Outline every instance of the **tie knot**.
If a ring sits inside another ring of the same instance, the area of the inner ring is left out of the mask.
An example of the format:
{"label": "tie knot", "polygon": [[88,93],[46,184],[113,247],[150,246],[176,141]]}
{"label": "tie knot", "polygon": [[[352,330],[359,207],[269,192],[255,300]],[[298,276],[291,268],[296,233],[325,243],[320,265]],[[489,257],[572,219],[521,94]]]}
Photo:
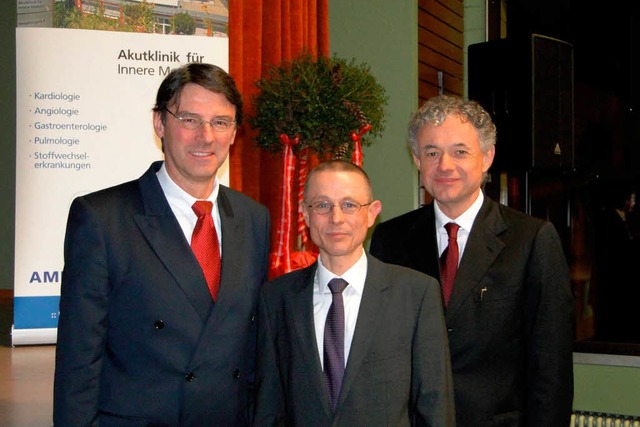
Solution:
{"label": "tie knot", "polygon": [[328,284],[328,285],[333,295],[334,294],[341,294],[344,290],[348,284],[344,279],[338,278],[333,278]]}
{"label": "tie knot", "polygon": [[448,223],[444,225],[444,226],[448,234],[449,238],[453,239],[457,239],[457,235],[459,227],[459,225],[455,223],[451,222]]}
{"label": "tie knot", "polygon": [[205,201],[199,200],[192,205],[192,208],[195,213],[198,217],[200,217],[207,214],[211,214],[213,203],[209,201]]}

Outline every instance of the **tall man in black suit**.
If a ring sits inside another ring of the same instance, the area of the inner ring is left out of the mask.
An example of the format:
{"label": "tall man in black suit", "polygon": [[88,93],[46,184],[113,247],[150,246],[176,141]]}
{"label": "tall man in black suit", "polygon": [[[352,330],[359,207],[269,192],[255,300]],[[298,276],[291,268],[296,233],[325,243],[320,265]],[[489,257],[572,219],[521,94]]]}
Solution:
{"label": "tall man in black suit", "polygon": [[[406,268],[385,264],[366,254],[363,245],[368,229],[372,226],[381,209],[381,202],[373,199],[368,177],[362,169],[349,162],[332,161],[319,164],[309,175],[304,190],[304,216],[313,241],[321,251],[317,262],[306,268],[281,276],[263,287],[259,312],[258,365],[256,426],[284,425],[305,427],[326,426],[432,426],[445,427],[454,425],[453,394],[447,340],[438,282],[433,278]],[[330,289],[335,278],[348,282],[343,292],[344,319],[336,323],[345,336],[336,347],[329,346],[324,327],[329,328],[331,313],[336,308]],[[344,374],[330,382],[329,370],[344,370]],[[335,353],[341,353],[343,358],[338,364]]]}
{"label": "tall man in black suit", "polygon": [[439,258],[447,246],[448,238],[445,223],[454,222],[460,226],[458,233],[459,262],[450,298],[445,310],[455,391],[456,419],[458,427],[509,426],[537,426],[560,427],[569,425],[572,408],[573,390],[572,352],[573,338],[573,305],[568,268],[558,234],[552,224],[516,211],[486,198],[480,190],[495,153],[496,129],[489,116],[477,103],[450,96],[440,96],[428,100],[413,116],[409,126],[409,143],[424,186],[435,202],[378,225],[374,231],[370,248],[371,254],[386,262],[406,266],[436,277],[441,277]]}
{"label": "tall man in black suit", "polygon": [[[242,99],[231,77],[219,67],[206,64],[188,64],[169,73],[158,90],[153,119],[155,131],[162,142],[165,160],[154,164],[137,180],[75,199],[70,209],[65,240],[65,263],[62,280],[54,391],[54,421],[56,426],[246,426],[252,423],[257,304],[259,291],[266,277],[269,242],[269,217],[267,209],[245,196],[219,184],[215,174],[226,159],[242,118]],[[221,266],[218,292],[209,292],[207,280],[189,244],[198,218],[191,207],[197,200],[212,202],[211,212],[220,244]]]}

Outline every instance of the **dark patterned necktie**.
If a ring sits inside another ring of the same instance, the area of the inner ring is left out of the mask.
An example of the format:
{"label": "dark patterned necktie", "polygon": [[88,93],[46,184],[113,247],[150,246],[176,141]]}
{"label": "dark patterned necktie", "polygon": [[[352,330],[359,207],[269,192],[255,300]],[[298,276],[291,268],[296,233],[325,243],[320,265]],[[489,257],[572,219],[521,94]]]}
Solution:
{"label": "dark patterned necktie", "polygon": [[459,250],[457,242],[457,236],[459,225],[454,223],[444,224],[448,234],[448,245],[441,257],[441,281],[443,298],[445,307],[447,306],[453,289],[453,285],[458,265],[459,257]]}
{"label": "dark patterned necktie", "polygon": [[339,278],[335,278],[330,281],[328,285],[332,293],[332,302],[326,320],[324,334],[324,376],[327,387],[332,410],[335,410],[336,404],[340,393],[345,367],[344,342],[345,316],[342,292],[348,284],[345,280]]}
{"label": "dark patterned necktie", "polygon": [[212,298],[215,302],[219,289],[221,265],[219,243],[211,214],[213,203],[209,201],[196,201],[192,207],[198,218],[197,222],[192,235],[191,244],[192,249],[202,268]]}

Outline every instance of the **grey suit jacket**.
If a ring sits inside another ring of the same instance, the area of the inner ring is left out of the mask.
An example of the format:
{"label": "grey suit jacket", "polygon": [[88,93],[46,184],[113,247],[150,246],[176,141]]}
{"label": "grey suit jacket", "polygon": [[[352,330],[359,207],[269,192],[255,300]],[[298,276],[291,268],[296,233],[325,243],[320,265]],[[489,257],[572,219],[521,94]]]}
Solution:
{"label": "grey suit jacket", "polygon": [[217,301],[212,303],[202,271],[163,193],[156,176],[161,163],[156,161],[140,179],[75,199],[70,209],[65,240],[65,263],[62,280],[54,391],[54,421],[57,426],[85,426],[99,421],[100,426],[198,426],[209,425],[242,426],[251,424],[255,370],[256,319],[259,290],[266,279],[269,244],[269,217],[267,209],[240,193],[221,186],[218,199],[223,235],[221,286]]}
{"label": "grey suit jacket", "polygon": [[[572,408],[573,390],[572,350],[574,335],[573,301],[568,268],[558,234],[551,223],[526,215],[486,198],[475,220],[457,272],[450,302],[445,311],[454,381],[457,427],[508,426],[569,426]],[[374,230],[370,248],[371,254],[386,262],[405,266],[440,278],[434,208],[431,204],[380,224]]]}
{"label": "grey suit jacket", "polygon": [[396,426],[425,425],[442,427],[454,425],[454,414],[451,377],[447,342],[438,283],[433,278],[405,268],[385,264],[368,255],[368,271],[342,388],[334,415],[330,408],[314,332],[313,287],[317,264],[282,276],[263,287],[259,312],[258,393],[255,425],[260,426]]}

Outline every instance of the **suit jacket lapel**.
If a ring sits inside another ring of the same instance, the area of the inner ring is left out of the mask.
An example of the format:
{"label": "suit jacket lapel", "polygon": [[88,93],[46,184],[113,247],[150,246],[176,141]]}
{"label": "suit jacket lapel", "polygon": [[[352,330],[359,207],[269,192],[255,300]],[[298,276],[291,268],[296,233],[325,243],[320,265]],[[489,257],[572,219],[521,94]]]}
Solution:
{"label": "suit jacket lapel", "polygon": [[302,270],[296,282],[290,284],[293,297],[291,311],[297,315],[292,315],[295,340],[300,343],[299,348],[305,363],[310,367],[309,372],[312,372],[312,381],[316,390],[317,396],[321,396],[322,406],[328,417],[333,416],[324,379],[320,356],[318,353],[318,345],[315,334],[315,324],[313,308],[313,291],[315,275],[318,266],[317,261],[314,264]]}
{"label": "suit jacket lapel", "polygon": [[388,285],[384,277],[384,273],[381,267],[381,262],[372,256],[367,255],[368,265],[363,294],[357,318],[355,331],[350,351],[348,358],[340,396],[337,405],[339,407],[348,394],[350,388],[353,383],[369,349],[372,341],[379,327],[380,318],[379,314],[382,310],[382,306],[386,303],[386,299],[384,295]]}
{"label": "suit jacket lapel", "polygon": [[187,296],[203,321],[207,319],[211,306],[211,302],[207,287],[199,265],[166,199],[156,176],[162,162],[154,162],[149,169],[138,181],[145,213],[135,214],[134,219],[140,230],[161,261]]}
{"label": "suit jacket lapel", "polygon": [[223,302],[222,304],[216,304],[216,308],[213,312],[210,320],[212,324],[217,324],[216,319],[223,319],[229,311],[233,309],[236,304],[247,300],[249,291],[243,284],[242,268],[241,263],[243,259],[244,228],[236,216],[227,196],[227,187],[220,186],[217,200],[221,222],[222,236],[221,285],[216,303]]}
{"label": "suit jacket lapel", "polygon": [[422,208],[423,212],[416,225],[415,236],[419,237],[415,239],[411,239],[417,246],[411,250],[415,256],[420,258],[414,262],[419,262],[422,268],[414,268],[431,276],[440,281],[440,273],[439,254],[435,224],[435,211],[432,203]]}
{"label": "suit jacket lapel", "polygon": [[386,233],[392,233],[401,232],[404,238],[406,249],[392,255],[393,263],[406,266],[432,276],[438,279],[440,274],[439,270],[437,241],[435,231],[435,216],[433,204],[429,204],[424,206],[416,211],[411,212],[412,220],[407,230],[397,230],[394,225],[384,229]]}
{"label": "suit jacket lapel", "polygon": [[483,204],[475,220],[470,234],[455,278],[454,287],[449,304],[446,310],[446,316],[447,320],[451,319],[462,305],[470,298],[479,298],[480,291],[478,287],[482,278],[505,245],[497,236],[507,228],[499,211],[497,203],[490,199],[485,197]]}

